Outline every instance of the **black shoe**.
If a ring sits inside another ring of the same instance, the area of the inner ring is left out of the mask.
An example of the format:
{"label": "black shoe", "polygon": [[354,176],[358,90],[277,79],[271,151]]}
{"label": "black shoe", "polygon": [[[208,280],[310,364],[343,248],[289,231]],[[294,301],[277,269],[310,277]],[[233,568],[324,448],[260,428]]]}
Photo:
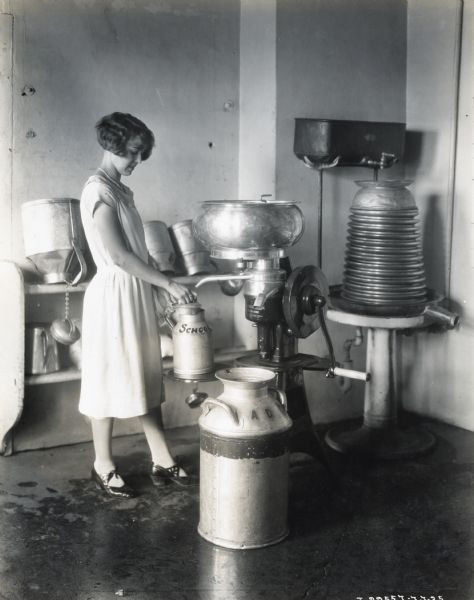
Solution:
{"label": "black shoe", "polygon": [[174,483],[183,487],[194,486],[198,484],[198,477],[189,475],[181,476],[180,477],[179,472],[181,468],[178,464],[173,465],[169,468],[165,468],[159,465],[153,464],[150,477],[154,485],[159,487],[170,483]]}
{"label": "black shoe", "polygon": [[102,490],[106,492],[109,496],[120,498],[133,498],[136,496],[136,492],[132,488],[126,484],[120,487],[115,487],[108,484],[114,475],[116,475],[116,471],[114,470],[105,475],[101,475],[96,472],[94,467],[91,472],[91,478],[95,483],[97,488]]}

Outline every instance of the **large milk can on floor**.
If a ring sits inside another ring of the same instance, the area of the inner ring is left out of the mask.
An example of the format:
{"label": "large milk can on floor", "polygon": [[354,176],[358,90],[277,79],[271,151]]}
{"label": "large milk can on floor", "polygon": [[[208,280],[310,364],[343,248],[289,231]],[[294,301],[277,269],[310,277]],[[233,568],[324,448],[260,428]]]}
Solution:
{"label": "large milk can on floor", "polygon": [[216,376],[224,385],[224,392],[215,399],[207,398],[202,405],[202,414],[199,420],[200,434],[200,519],[198,529],[200,535],[214,544],[228,548],[243,549],[258,548],[279,542],[288,535],[287,515],[289,458],[288,441],[291,420],[286,413],[286,399],[284,393],[271,387],[276,375],[270,370],[258,368],[230,368],[217,371]]}

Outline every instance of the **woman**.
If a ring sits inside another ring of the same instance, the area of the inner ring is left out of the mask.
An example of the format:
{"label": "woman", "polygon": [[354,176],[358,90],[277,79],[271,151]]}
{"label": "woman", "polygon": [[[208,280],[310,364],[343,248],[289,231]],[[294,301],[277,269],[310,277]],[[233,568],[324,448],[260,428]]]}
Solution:
{"label": "woman", "polygon": [[152,455],[152,481],[156,486],[171,482],[186,486],[193,482],[171,456],[164,434],[161,415],[161,404],[164,399],[160,341],[151,288],[155,285],[164,302],[190,303],[196,299],[192,292],[150,266],[142,222],[134,204],[132,191],[121,182],[122,177],[131,175],[135,168],[150,156],[154,143],[154,136],[144,123],[130,114],[115,112],[102,118],[96,125],[97,138],[104,151],[100,167],[86,183],[81,196],[81,215],[86,236],[97,270],[84,296],[82,343],[83,355],[81,392],[79,411],[90,418],[95,454],[92,477],[98,487],[111,496],[130,498],[136,494],[117,472],[112,453],[113,418],[139,417]]}

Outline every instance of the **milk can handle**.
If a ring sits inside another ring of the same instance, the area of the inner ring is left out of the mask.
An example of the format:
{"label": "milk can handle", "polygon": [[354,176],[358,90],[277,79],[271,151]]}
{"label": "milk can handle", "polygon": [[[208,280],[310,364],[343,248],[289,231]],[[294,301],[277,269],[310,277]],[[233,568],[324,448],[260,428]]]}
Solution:
{"label": "milk can handle", "polygon": [[283,391],[278,389],[274,387],[267,388],[271,391],[275,392],[281,404],[285,410],[286,412],[287,410],[287,399],[286,395]]}
{"label": "milk can handle", "polygon": [[[172,316],[174,313],[174,306],[167,306],[164,311],[162,315],[162,319],[164,323],[168,326],[172,332],[177,323],[173,318]],[[155,306],[156,308],[156,303],[157,301],[156,299]],[[155,294],[154,297],[155,299]]]}
{"label": "milk can handle", "polygon": [[[202,404],[203,409],[203,414],[208,414],[210,407],[209,405],[213,405],[218,406],[222,408],[229,413],[236,425],[240,424],[239,423],[239,417],[236,410],[228,404],[221,400],[216,399],[212,398],[206,398]],[[206,412],[204,412],[204,408],[207,408]]]}
{"label": "milk can handle", "polygon": [[49,342],[47,336],[45,329],[41,330],[42,349],[43,359],[43,369],[45,369],[47,365],[48,361],[49,353]]}

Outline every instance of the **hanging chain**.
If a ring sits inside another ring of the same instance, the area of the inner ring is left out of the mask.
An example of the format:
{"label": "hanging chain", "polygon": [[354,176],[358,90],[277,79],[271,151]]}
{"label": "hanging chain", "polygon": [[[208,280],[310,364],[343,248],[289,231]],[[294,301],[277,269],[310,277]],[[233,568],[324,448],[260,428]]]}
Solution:
{"label": "hanging chain", "polygon": [[68,320],[69,318],[69,291],[66,291],[65,294],[65,319]]}

